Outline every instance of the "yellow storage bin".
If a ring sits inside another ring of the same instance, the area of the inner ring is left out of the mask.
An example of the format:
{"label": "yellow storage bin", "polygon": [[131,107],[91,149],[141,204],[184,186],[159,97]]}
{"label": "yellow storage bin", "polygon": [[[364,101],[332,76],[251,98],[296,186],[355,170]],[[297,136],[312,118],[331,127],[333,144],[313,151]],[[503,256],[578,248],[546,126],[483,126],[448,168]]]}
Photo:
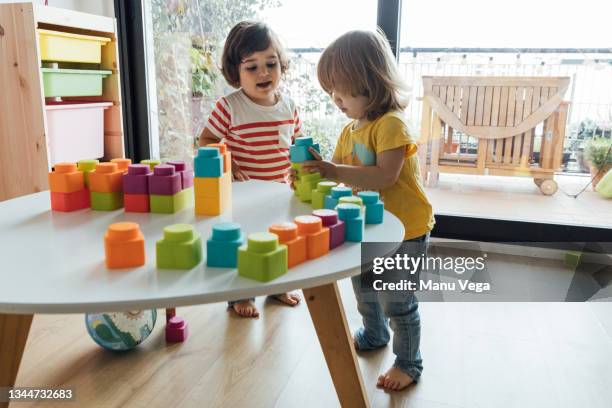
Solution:
{"label": "yellow storage bin", "polygon": [[101,63],[101,46],[111,41],[109,38],[77,34],[42,29],[38,29],[41,58],[44,61],[71,62],[96,63]]}

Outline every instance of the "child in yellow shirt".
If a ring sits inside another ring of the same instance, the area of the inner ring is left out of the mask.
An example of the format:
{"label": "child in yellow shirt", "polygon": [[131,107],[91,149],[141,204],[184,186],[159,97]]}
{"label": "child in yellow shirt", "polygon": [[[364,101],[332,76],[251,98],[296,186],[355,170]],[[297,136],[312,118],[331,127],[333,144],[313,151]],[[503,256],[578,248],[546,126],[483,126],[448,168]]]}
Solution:
{"label": "child in yellow shirt", "polygon": [[[388,42],[381,33],[362,31],[351,31],[338,38],[323,52],[318,67],[318,78],[324,90],[329,93],[336,105],[352,120],[342,131],[331,162],[322,160],[315,150],[310,149],[317,160],[303,163],[306,170],[320,172],[324,178],[341,182],[359,189],[379,191],[387,209],[401,220],[405,229],[403,251],[417,258],[426,252],[429,234],[434,224],[432,209],[421,184],[416,145],[402,112],[407,106],[408,87],[401,80]],[[417,381],[422,373],[422,361],[420,353],[420,319],[417,299],[413,292],[403,291],[399,300],[397,293],[377,292],[361,285],[361,276],[355,276],[352,280],[359,311],[363,318],[363,326],[354,334],[354,344],[359,351],[376,349],[384,346],[390,341],[389,324],[394,333],[393,351],[396,356],[395,364],[378,378],[378,386],[390,390],[400,390]]]}

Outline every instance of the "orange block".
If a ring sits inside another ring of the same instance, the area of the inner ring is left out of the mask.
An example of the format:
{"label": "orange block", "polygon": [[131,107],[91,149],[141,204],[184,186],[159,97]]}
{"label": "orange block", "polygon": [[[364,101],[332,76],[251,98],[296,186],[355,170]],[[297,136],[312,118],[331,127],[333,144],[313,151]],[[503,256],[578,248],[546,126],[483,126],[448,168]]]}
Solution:
{"label": "orange block", "polygon": [[276,234],[279,238],[279,243],[287,246],[288,250],[288,267],[290,268],[307,260],[307,242],[306,237],[298,235],[298,227],[295,223],[288,222],[276,224],[269,227],[269,232]]}
{"label": "orange block", "polygon": [[223,155],[224,159],[224,163],[223,172],[225,173],[231,170],[231,153],[227,150],[227,146],[225,144],[221,143],[215,143],[213,144],[208,144],[207,147],[215,147],[219,149],[221,155]]}
{"label": "orange block", "polygon": [[54,171],[48,174],[49,183],[51,192],[62,193],[71,193],[83,190],[85,187],[83,173],[77,170],[77,167],[75,163],[57,163],[54,167]]}
{"label": "orange block", "polygon": [[110,225],[104,237],[106,262],[107,268],[111,269],[128,268],[141,266],[145,264],[145,252],[144,237],[139,228],[139,224],[132,222],[118,222]]}
{"label": "orange block", "polygon": [[115,192],[122,192],[122,183],[123,171],[118,170],[118,163],[106,162],[96,164],[95,172],[89,173],[89,189],[93,192],[102,192],[106,193]]}
{"label": "orange block", "polygon": [[116,163],[117,165],[118,170],[119,170],[125,173],[128,171],[128,166],[132,163],[131,159],[125,158],[116,158],[111,160],[111,163]]}
{"label": "orange block", "polygon": [[314,259],[326,254],[329,252],[329,228],[325,227],[322,227],[322,221],[319,217],[308,215],[295,217],[294,221],[298,229],[297,231],[298,235],[306,237],[307,255],[307,259]]}

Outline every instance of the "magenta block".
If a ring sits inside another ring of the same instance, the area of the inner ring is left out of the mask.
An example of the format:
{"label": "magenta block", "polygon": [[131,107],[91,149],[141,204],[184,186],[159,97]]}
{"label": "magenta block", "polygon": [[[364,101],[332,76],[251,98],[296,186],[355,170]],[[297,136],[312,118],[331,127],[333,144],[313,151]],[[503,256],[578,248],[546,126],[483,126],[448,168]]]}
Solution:
{"label": "magenta block", "polygon": [[181,172],[182,174],[182,188],[184,189],[189,188],[194,186],[194,171],[191,169],[186,169],[185,171]]}
{"label": "magenta block", "polygon": [[172,316],[168,321],[166,325],[165,333],[165,337],[167,342],[183,342],[187,339],[188,335],[188,326],[184,319],[177,316]]}
{"label": "magenta block", "polygon": [[180,173],[181,177],[182,189],[185,189],[194,186],[194,174],[193,170],[188,167],[184,161],[169,161],[165,163],[174,167],[176,172]]}
{"label": "magenta block", "polygon": [[154,166],[154,172],[149,178],[148,186],[150,195],[173,195],[177,193],[181,190],[182,182],[180,173],[175,172],[175,168],[170,165],[162,165]]}
{"label": "magenta block", "polygon": [[330,232],[330,249],[333,249],[341,245],[345,242],[345,226],[344,221],[338,219],[338,215],[336,211],[328,209],[318,209],[313,211],[313,215],[321,218],[323,226],[329,228]]}
{"label": "magenta block", "polygon": [[128,166],[128,172],[123,175],[123,190],[124,194],[148,194],[148,177],[152,174],[148,165],[138,164],[132,164]]}

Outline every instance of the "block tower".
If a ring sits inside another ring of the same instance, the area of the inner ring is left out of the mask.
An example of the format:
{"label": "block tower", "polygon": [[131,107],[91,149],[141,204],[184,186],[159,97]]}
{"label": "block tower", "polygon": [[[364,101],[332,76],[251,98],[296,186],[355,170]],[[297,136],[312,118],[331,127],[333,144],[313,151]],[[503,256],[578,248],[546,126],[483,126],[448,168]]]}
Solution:
{"label": "block tower", "polygon": [[124,174],[122,180],[123,184],[124,202],[124,207],[126,212],[150,212],[150,203],[148,183],[149,178],[152,174],[149,166],[145,164],[132,164],[128,166],[127,173]]}
{"label": "block tower", "polygon": [[77,170],[77,165],[73,163],[57,163],[54,167],[55,170],[48,175],[51,199],[51,207],[53,211],[57,211],[68,212],[90,207],[90,201],[89,192],[85,185],[83,172]]}
{"label": "block tower", "polygon": [[95,171],[89,173],[89,186],[91,198],[91,207],[93,210],[106,211],[112,211],[123,207],[123,198],[122,185],[123,171],[118,169],[117,163],[105,162],[96,164]]}
{"label": "block tower", "polygon": [[312,137],[301,137],[296,139],[294,144],[290,148],[290,159],[292,163],[292,168],[297,171],[297,176],[295,180],[295,191],[300,200],[304,202],[310,202],[311,198],[312,190],[316,189],[318,184],[322,179],[319,173],[310,173],[304,172],[301,165],[304,161],[315,160],[314,156],[310,153],[309,148],[311,147],[316,150],[320,151],[319,145],[313,143]]}
{"label": "block tower", "polygon": [[154,167],[153,174],[148,178],[148,182],[150,205],[150,211],[154,213],[162,213],[171,214],[179,211],[187,206],[186,195],[181,194],[181,185],[182,187],[181,175],[175,171],[175,167],[167,164],[161,164]]}
{"label": "block tower", "polygon": [[195,214],[202,215],[214,216],[222,214],[226,209],[231,208],[231,165],[225,165],[226,159],[229,160],[229,154],[222,154],[222,147],[199,147],[197,156],[194,159],[194,166],[195,176],[194,180],[195,196]]}
{"label": "block tower", "polygon": [[180,175],[181,183],[181,191],[177,194],[180,194],[179,201],[186,206],[192,206],[194,202],[194,194],[193,190],[194,180],[194,173],[192,169],[188,167],[184,161],[169,161],[165,163],[174,167],[176,172]]}

